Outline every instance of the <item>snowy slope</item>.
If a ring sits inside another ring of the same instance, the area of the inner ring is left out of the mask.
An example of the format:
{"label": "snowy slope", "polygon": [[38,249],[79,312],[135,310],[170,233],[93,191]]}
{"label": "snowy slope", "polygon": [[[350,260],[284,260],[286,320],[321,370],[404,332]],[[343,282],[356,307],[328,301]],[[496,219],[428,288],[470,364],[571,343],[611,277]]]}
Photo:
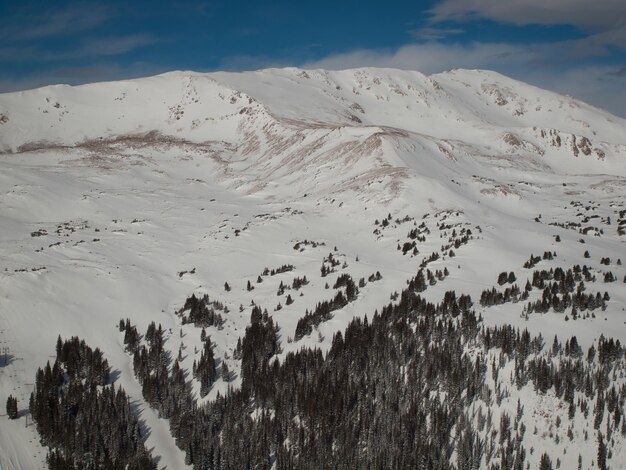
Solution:
{"label": "snowy slope", "polygon": [[[549,337],[576,334],[584,349],[601,334],[626,339],[626,269],[615,261],[626,261],[623,234],[617,229],[626,198],[626,121],[571,98],[551,93],[488,71],[455,70],[432,76],[383,68],[339,71],[271,69],[254,72],[205,74],[178,71],[145,79],[78,86],[55,86],[0,96],[0,339],[11,358],[0,370],[0,399],[16,393],[24,415],[35,371],[53,356],[56,337],[76,335],[101,348],[139,409],[148,434],[147,445],[160,458],[159,467],[184,468],[184,457],[169,434],[167,423],[145,404],[116,324],[127,316],[142,332],[153,319],[165,327],[171,352],[183,351],[183,364],[189,369],[201,344],[197,327],[182,324],[176,312],[191,293],[205,293],[229,307],[224,329],[209,329],[220,361],[226,361],[236,376],[230,386],[240,383],[232,350],[248,325],[252,302],[267,308],[279,325],[283,353],[313,344],[327,349],[335,331],[343,329],[353,316],[372,315],[414,276],[423,258],[439,250],[448,238],[443,221],[470,227],[477,237],[448,256],[428,265],[431,270],[447,268],[451,275],[424,293],[432,301],[439,301],[446,290],[470,293],[487,324],[512,323]],[[499,272],[514,270],[522,286],[533,270],[521,268],[530,255],[556,250],[557,259],[542,261],[540,268],[586,264],[598,271],[593,290],[611,294],[607,310],[593,317],[572,321],[552,312],[521,318],[522,303],[483,308],[477,304],[481,291],[495,285]],[[302,341],[292,342],[297,321],[318,302],[332,298],[335,275],[320,278],[320,264],[331,251],[355,280],[380,271],[384,279],[362,287],[359,297]],[[13,423],[0,416],[0,468],[41,468],[44,454],[25,415]],[[424,220],[431,232],[415,257],[397,250],[407,239],[407,232]],[[277,296],[278,284],[306,274],[310,284]],[[292,264],[295,270],[256,281],[264,270]],[[229,385],[219,378],[208,397],[225,392]],[[611,270],[618,282],[602,283],[602,273]],[[390,213],[393,223],[383,229],[377,224]],[[323,244],[293,248],[304,239]],[[626,459],[624,445],[612,457]],[[296,300],[291,306],[284,303],[287,293]],[[610,267],[599,263],[603,257],[611,257]],[[582,235],[578,228],[597,227]],[[571,221],[582,226],[561,227]],[[256,289],[245,290],[249,280]]]}

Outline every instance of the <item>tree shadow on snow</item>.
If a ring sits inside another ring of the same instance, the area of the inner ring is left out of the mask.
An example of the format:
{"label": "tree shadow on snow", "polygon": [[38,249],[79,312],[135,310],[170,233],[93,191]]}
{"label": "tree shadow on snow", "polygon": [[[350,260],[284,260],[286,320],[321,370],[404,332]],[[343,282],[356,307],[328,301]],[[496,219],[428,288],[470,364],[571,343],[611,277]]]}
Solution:
{"label": "tree shadow on snow", "polygon": [[111,371],[109,375],[109,383],[112,384],[116,382],[119,379],[121,375],[121,371],[120,371],[116,369],[116,370]]}
{"label": "tree shadow on snow", "polygon": [[141,408],[142,402],[139,400],[131,400],[130,403],[131,412],[138,417],[138,424],[144,441],[149,437],[151,433],[151,429],[146,423],[145,419],[142,418],[143,409]]}
{"label": "tree shadow on snow", "polygon": [[16,359],[14,355],[8,353],[6,354],[0,354],[0,369],[2,369],[8,366],[13,363]]}

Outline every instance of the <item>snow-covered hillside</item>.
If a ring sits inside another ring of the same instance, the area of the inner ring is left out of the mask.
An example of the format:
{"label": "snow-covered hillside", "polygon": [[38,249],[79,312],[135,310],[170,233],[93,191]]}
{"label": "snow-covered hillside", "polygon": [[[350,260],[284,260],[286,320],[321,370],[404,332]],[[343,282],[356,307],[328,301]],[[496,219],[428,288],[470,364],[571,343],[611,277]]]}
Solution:
{"label": "snow-covered hillside", "polygon": [[[190,371],[202,350],[199,327],[183,322],[179,312],[191,294],[207,295],[221,305],[222,326],[205,329],[214,343],[217,368],[227,363],[231,378],[218,377],[207,396],[200,399],[200,384],[189,376],[200,404],[241,385],[237,340],[243,337],[254,304],[267,309],[279,327],[280,358],[308,346],[329,350],[335,332],[342,331],[354,316],[370,316],[389,302],[421,268],[445,272],[420,295],[439,303],[447,290],[470,295],[485,325],[512,324],[544,336],[548,350],[555,334],[564,341],[575,334],[584,351],[602,335],[626,340],[626,249],[626,121],[567,96],[551,93],[488,71],[456,70],[434,75],[387,69],[331,71],[289,69],[236,73],[175,72],[143,79],[71,87],[59,85],[0,96],[0,354],[0,401],[16,395],[21,417],[16,421],[0,415],[0,469],[45,468],[45,454],[31,421],[26,426],[28,401],[37,368],[54,361],[56,338],[78,336],[102,350],[138,412],[159,468],[185,469],[185,456],[170,434],[168,422],[146,403],[116,324],[127,317],[143,333],[152,320],[164,327],[167,349]],[[527,304],[542,298],[539,288],[531,289],[527,299],[490,306],[479,304],[483,291],[498,286],[498,274],[513,271],[521,289],[535,270],[586,265],[595,279],[586,283],[587,292],[606,294],[605,308],[585,311],[573,319],[569,310],[527,313]],[[577,417],[572,439],[551,440],[528,435],[535,452],[525,457],[534,469],[544,451],[559,457],[564,468],[577,468],[579,452],[587,469],[595,458],[596,440],[584,438],[586,424]],[[552,434],[554,396],[511,386],[508,396],[490,409],[496,417],[504,410],[514,415],[518,397],[526,404],[526,428]],[[336,293],[333,285],[342,273],[363,281],[357,297],[297,341],[295,332],[300,318]],[[610,463],[626,461],[626,438],[615,432]],[[522,267],[532,254],[542,257],[529,268]],[[305,276],[309,283],[296,288],[293,278]],[[321,278],[321,265],[336,269]],[[462,242],[462,231],[472,230]]]}

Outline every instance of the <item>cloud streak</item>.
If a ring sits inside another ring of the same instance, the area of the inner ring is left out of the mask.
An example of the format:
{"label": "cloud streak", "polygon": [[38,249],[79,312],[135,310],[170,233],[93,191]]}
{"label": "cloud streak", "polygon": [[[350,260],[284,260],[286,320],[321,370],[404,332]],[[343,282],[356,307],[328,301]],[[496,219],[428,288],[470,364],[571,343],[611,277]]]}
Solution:
{"label": "cloud streak", "polygon": [[422,44],[409,44],[394,50],[379,50],[365,49],[336,54],[318,60],[307,62],[303,65],[309,68],[341,69],[361,67],[385,67],[416,70],[426,73],[433,73],[452,68],[493,68],[504,65],[513,65],[523,59],[530,60],[536,56],[531,49],[516,45],[503,43],[446,44],[438,42],[430,42]]}
{"label": "cloud streak", "polygon": [[455,34],[460,34],[464,32],[464,30],[460,28],[447,28],[427,27],[423,27],[423,28],[412,30],[409,32],[412,37],[418,40],[423,41],[431,41],[440,40]]}
{"label": "cloud streak", "polygon": [[604,0],[593,2],[586,0],[443,0],[430,10],[433,22],[452,21],[461,22],[478,18],[484,18],[500,22],[522,25],[527,24],[559,25],[567,24],[587,28],[611,29],[624,21],[626,14],[626,3],[622,0]]}
{"label": "cloud streak", "polygon": [[497,22],[518,25],[571,25],[589,35],[585,40],[579,41],[580,45],[598,46],[611,45],[626,49],[626,2],[622,0],[603,0],[595,2],[584,0],[443,0],[430,10],[432,24],[447,22],[463,23],[479,19],[487,19]]}
{"label": "cloud streak", "polygon": [[29,41],[60,36],[67,36],[88,31],[100,25],[113,16],[112,8],[103,4],[82,2],[69,4],[63,10],[33,11],[23,11],[17,16],[5,19],[3,23],[10,20],[12,24],[5,24],[1,29],[0,37],[11,42],[18,42]]}
{"label": "cloud streak", "polygon": [[93,57],[114,56],[124,54],[145,46],[151,45],[157,42],[157,39],[151,35],[145,34],[135,34],[131,35],[118,37],[108,37],[86,38],[78,48],[68,50],[60,52],[50,52],[43,54],[41,58],[48,61],[56,61],[78,59],[88,57]]}
{"label": "cloud streak", "polygon": [[158,41],[154,36],[140,33],[126,36],[116,37],[102,37],[86,38],[80,41],[78,46],[69,49],[57,50],[48,50],[36,45],[28,45],[13,47],[6,47],[0,48],[0,60],[16,62],[26,62],[35,60],[46,62],[55,62],[122,55],[143,47],[157,43]]}

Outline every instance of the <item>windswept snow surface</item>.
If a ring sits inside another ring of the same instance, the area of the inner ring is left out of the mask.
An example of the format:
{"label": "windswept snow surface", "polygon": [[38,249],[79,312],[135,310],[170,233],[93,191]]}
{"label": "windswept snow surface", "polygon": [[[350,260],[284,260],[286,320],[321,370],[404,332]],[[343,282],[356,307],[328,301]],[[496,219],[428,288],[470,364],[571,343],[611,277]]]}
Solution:
{"label": "windswept snow surface", "polygon": [[[569,97],[547,92],[489,71],[455,70],[430,76],[414,72],[384,69],[334,71],[287,69],[240,73],[173,72],[150,78],[73,87],[54,86],[0,96],[0,353],[0,401],[16,394],[21,415],[15,422],[0,415],[0,469],[37,469],[45,466],[45,455],[26,413],[36,369],[53,360],[56,338],[76,335],[104,351],[118,383],[128,391],[147,432],[147,446],[159,460],[159,468],[184,469],[184,456],[170,435],[167,423],[145,404],[116,323],[126,317],[143,332],[152,320],[167,331],[167,346],[175,355],[181,347],[188,370],[201,349],[198,327],[183,325],[176,313],[192,293],[206,294],[228,306],[223,329],[208,328],[220,364],[224,360],[236,377],[229,385],[219,378],[205,401],[241,383],[233,350],[249,321],[252,302],[268,309],[280,327],[282,353],[308,346],[328,347],[335,331],[342,330],[354,316],[372,315],[414,276],[422,260],[445,244],[452,226],[472,228],[475,239],[427,266],[432,270],[447,268],[451,274],[424,293],[434,303],[448,290],[470,294],[487,324],[512,323],[548,338],[576,335],[585,349],[602,333],[624,341],[626,334],[626,275],[624,250],[626,181],[626,121]],[[521,268],[531,254],[540,255],[545,251],[557,252],[556,259],[542,261],[536,269],[587,263],[598,276],[590,289],[611,295],[605,311],[574,321],[554,312],[521,318],[523,303],[484,308],[478,304],[482,290],[495,286],[499,272],[514,270],[521,288],[534,269]],[[356,280],[378,272],[384,277],[363,287],[358,298],[301,341],[292,341],[297,321],[318,302],[332,298],[334,279],[345,271]],[[431,231],[415,256],[398,251],[412,228],[424,221]],[[528,390],[514,391],[510,403],[520,396],[539,412],[552,404]],[[343,265],[327,278],[320,277],[320,265],[331,251]],[[277,287],[305,274],[310,284],[277,297]],[[295,270],[257,280],[265,268],[272,269],[290,263]],[[562,455],[563,468],[574,468],[578,454]],[[626,447],[614,448],[612,462],[626,461]],[[538,463],[542,441],[537,439],[530,466]],[[603,283],[603,272],[613,272],[617,282]],[[374,225],[391,214],[389,227]],[[583,444],[562,441],[564,448]],[[288,293],[296,302],[284,304]],[[245,290],[249,280],[256,289]]]}

